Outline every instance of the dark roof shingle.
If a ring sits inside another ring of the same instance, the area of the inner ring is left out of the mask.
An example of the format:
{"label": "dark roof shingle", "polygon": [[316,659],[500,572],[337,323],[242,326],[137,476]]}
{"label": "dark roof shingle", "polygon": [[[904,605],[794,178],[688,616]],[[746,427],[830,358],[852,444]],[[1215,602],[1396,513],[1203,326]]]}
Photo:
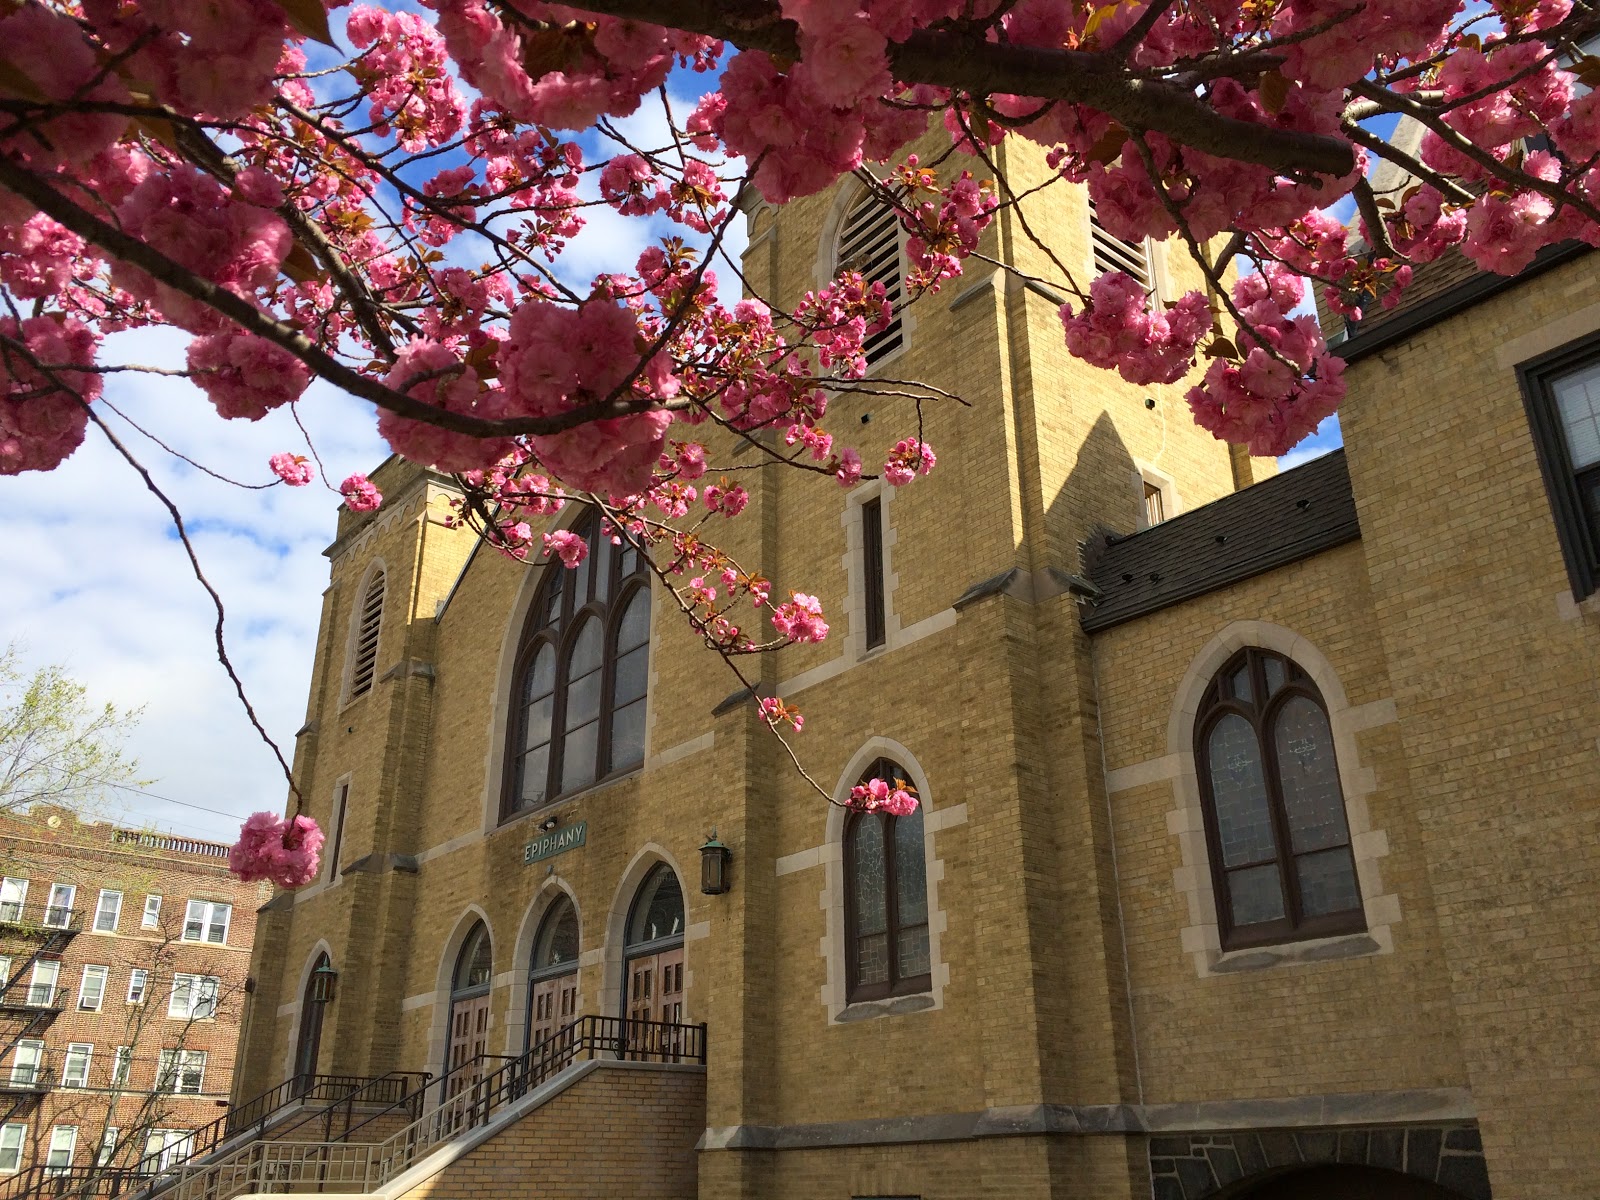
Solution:
{"label": "dark roof shingle", "polygon": [[1131,536],[1091,542],[1085,553],[1085,571],[1102,596],[1083,610],[1082,625],[1093,633],[1273,569],[1360,537],[1360,531],[1344,453],[1341,449]]}

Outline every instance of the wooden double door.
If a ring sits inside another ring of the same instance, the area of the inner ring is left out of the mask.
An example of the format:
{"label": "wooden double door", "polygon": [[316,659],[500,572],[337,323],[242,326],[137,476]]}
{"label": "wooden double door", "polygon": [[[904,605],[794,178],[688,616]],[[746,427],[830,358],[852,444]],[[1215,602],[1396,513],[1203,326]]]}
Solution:
{"label": "wooden double door", "polygon": [[447,1060],[448,1075],[446,1093],[446,1099],[454,1097],[478,1082],[482,1075],[482,1068],[459,1070],[466,1064],[486,1053],[490,1005],[490,995],[485,993],[481,995],[453,1000],[451,1007],[450,1037]]}
{"label": "wooden double door", "polygon": [[576,971],[531,981],[528,1048],[534,1049],[578,1017],[578,977]]}
{"label": "wooden double door", "polygon": [[628,990],[626,1011],[630,1024],[628,1037],[631,1050],[675,1062],[684,1050],[676,1031],[660,1029],[661,1024],[678,1025],[684,1021],[684,951],[681,945],[652,954],[629,959],[627,965]]}

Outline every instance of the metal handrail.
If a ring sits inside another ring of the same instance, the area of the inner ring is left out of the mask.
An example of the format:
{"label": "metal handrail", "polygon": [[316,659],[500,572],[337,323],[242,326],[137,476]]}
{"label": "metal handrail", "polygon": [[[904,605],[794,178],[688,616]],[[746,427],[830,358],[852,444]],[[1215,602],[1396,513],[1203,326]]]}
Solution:
{"label": "metal handrail", "polygon": [[[442,1105],[449,1096],[449,1085],[453,1077],[480,1069],[483,1061],[490,1058],[504,1059],[510,1056],[478,1055],[448,1070],[433,1081],[427,1072],[421,1073],[431,1081],[413,1098],[408,1098],[408,1113],[412,1123],[421,1118],[421,1103],[434,1083],[438,1084]],[[340,1143],[348,1142],[352,1134],[370,1124],[392,1114],[396,1104],[367,1116],[364,1120],[348,1128],[337,1138],[328,1139]],[[413,1107],[418,1111],[409,1111]]]}
{"label": "metal handrail", "polygon": [[[46,903],[31,906],[23,901],[0,901],[0,924],[20,925],[32,929],[77,932],[82,912],[74,908]],[[42,914],[36,917],[30,915],[30,911]]]}
{"label": "metal handrail", "polygon": [[[403,1105],[414,1106],[418,1098],[426,1093],[431,1076],[430,1072],[391,1072],[385,1075],[370,1078],[364,1085],[321,1108],[309,1112],[297,1120],[291,1120],[274,1131],[276,1136],[283,1137],[319,1119],[323,1121],[323,1142],[345,1142],[352,1127],[350,1123],[355,1104],[379,1104],[384,1106],[374,1117],[386,1114]],[[346,1131],[336,1139],[332,1133],[333,1116],[341,1108],[345,1113]],[[358,1128],[375,1118],[369,1117],[354,1127]]]}
{"label": "metal handrail", "polygon": [[[0,988],[0,1008],[40,1011],[59,1010],[65,1008],[70,990],[69,986],[52,987],[48,985],[30,983],[14,980],[4,988]],[[13,991],[23,993],[20,997],[12,996]]]}

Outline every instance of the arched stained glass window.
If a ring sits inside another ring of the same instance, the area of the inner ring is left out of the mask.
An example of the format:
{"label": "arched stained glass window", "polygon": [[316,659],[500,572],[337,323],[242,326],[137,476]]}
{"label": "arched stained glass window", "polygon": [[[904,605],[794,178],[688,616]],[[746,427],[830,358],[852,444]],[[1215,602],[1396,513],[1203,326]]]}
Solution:
{"label": "arched stained glass window", "polygon": [[899,349],[904,341],[904,326],[899,310],[903,302],[903,268],[900,251],[900,223],[897,213],[871,190],[864,190],[854,201],[840,229],[835,271],[858,271],[868,284],[882,283],[889,303],[895,312],[888,326],[864,340],[863,350],[867,363],[871,365]]}
{"label": "arched stained glass window", "polygon": [[459,953],[452,983],[452,996],[488,989],[492,975],[492,942],[486,926],[479,920],[468,934]]}
{"label": "arched stained glass window", "polygon": [[1224,948],[1233,948],[1360,931],[1365,925],[1330,726],[1320,694],[1306,673],[1289,659],[1262,649],[1246,648],[1226,664],[1208,689],[1196,721],[1196,754]]}
{"label": "arched stained glass window", "polygon": [[651,610],[647,566],[632,545],[616,545],[601,535],[599,511],[591,509],[572,529],[589,544],[589,553],[575,570],[555,561],[549,564],[523,633],[514,680],[503,817],[538,808],[558,798],[640,765],[643,760]]}
{"label": "arched stained glass window", "polygon": [[[894,817],[883,813],[852,813],[847,823],[844,836],[848,995],[851,1002],[926,991],[931,987],[931,972],[923,817],[921,806],[909,816]],[[860,782],[875,778],[900,782],[914,794],[906,770],[890,760],[880,758],[863,773]]]}

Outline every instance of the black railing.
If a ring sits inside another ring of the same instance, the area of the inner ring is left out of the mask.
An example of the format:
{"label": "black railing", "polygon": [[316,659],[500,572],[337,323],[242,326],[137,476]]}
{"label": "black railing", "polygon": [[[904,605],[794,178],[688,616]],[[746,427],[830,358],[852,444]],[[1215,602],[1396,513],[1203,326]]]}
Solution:
{"label": "black railing", "polygon": [[602,1058],[625,1061],[706,1064],[706,1026],[643,1021],[620,1017],[583,1016],[542,1040],[521,1056],[469,1086],[463,1125],[470,1128],[484,1124],[495,1111],[517,1100],[577,1060]]}
{"label": "black railing", "polygon": [[52,1065],[47,1054],[41,1054],[37,1062],[30,1064],[13,1063],[7,1066],[0,1066],[0,1093],[19,1094],[41,1093],[52,1088]]}
{"label": "black railing", "polygon": [[66,1006],[69,988],[39,983],[25,983],[14,981],[0,991],[0,1010],[43,1011],[59,1011]]}
{"label": "black railing", "polygon": [[149,1177],[127,1168],[97,1167],[62,1167],[34,1166],[18,1175],[8,1178],[0,1189],[0,1196],[32,1199],[36,1197],[76,1197],[85,1200],[113,1200],[118,1197],[131,1196],[149,1184]]}
{"label": "black railing", "polygon": [[[343,1094],[321,1108],[310,1111],[300,1118],[291,1120],[274,1130],[275,1138],[282,1140],[295,1130],[321,1121],[323,1142],[347,1141],[350,1130],[401,1108],[409,1114],[408,1122],[419,1116],[431,1076],[430,1072],[392,1072],[386,1075],[368,1079],[360,1086]],[[379,1111],[353,1125],[356,1106],[377,1106]],[[336,1137],[333,1125],[342,1115],[343,1127]]]}
{"label": "black railing", "polygon": [[80,929],[82,915],[76,910],[66,906],[50,904],[30,905],[21,901],[0,901],[0,924],[26,928],[31,931],[58,931],[74,933]]}

